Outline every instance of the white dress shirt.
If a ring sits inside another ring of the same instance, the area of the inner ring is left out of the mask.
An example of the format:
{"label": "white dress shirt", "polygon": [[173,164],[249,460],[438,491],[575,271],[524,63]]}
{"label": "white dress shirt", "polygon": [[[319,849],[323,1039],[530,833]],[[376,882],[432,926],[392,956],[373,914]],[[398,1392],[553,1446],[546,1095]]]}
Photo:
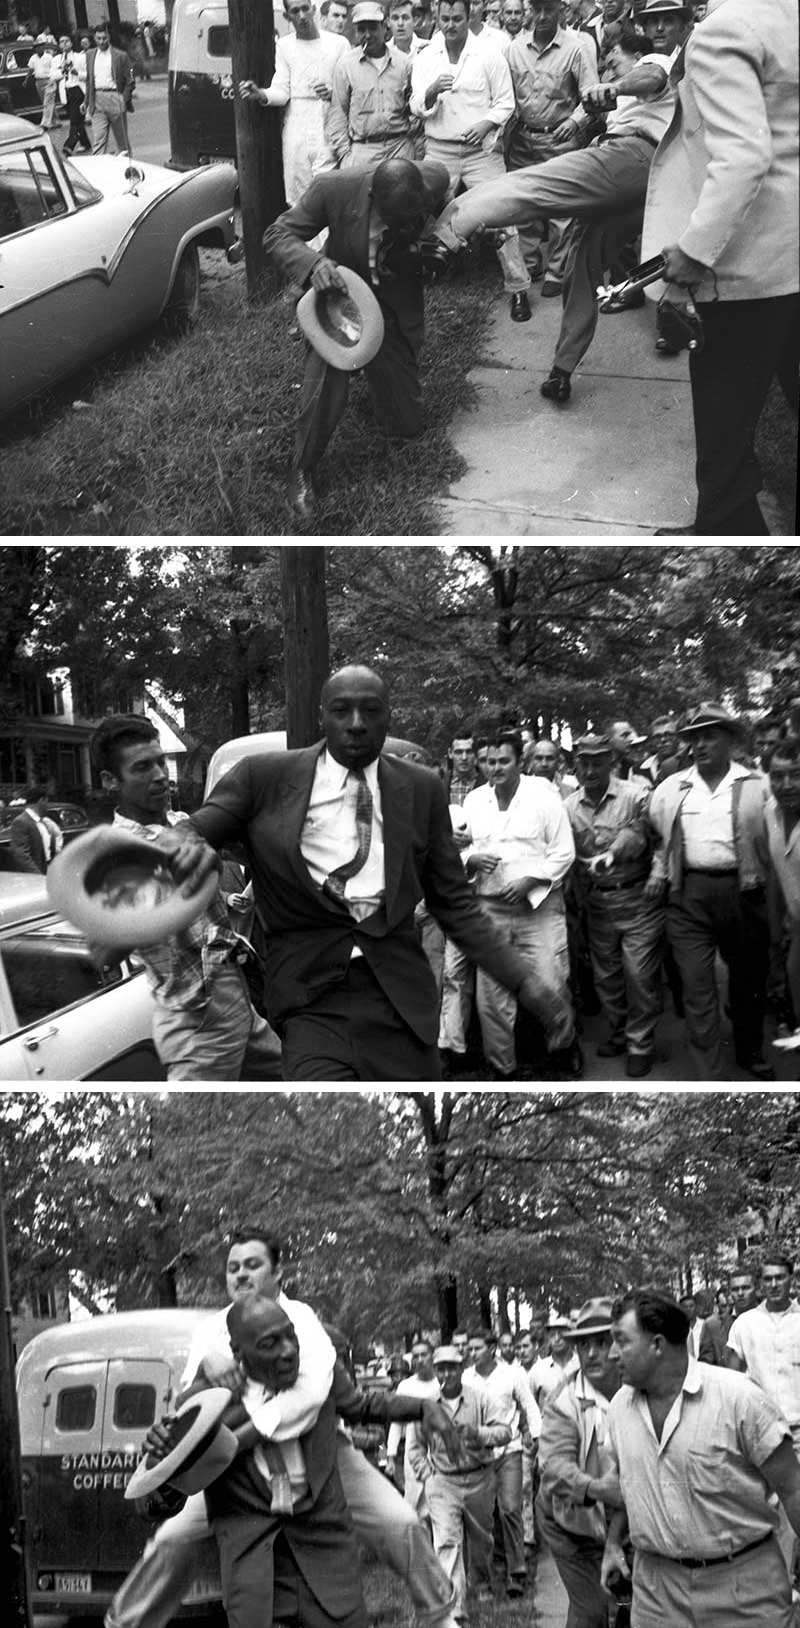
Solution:
{"label": "white dress shirt", "polygon": [[[412,66],[411,112],[425,119],[427,136],[438,141],[462,142],[465,131],[481,120],[489,120],[501,130],[514,111],[514,93],[509,68],[500,50],[469,34],[457,62],[450,61],[443,34],[436,33],[424,51],[415,56]],[[439,94],[431,107],[425,105],[427,88],[444,72],[453,72],[453,88]],[[497,133],[490,132],[484,145],[496,143]]]}
{"label": "white dress shirt", "polygon": [[507,883],[529,875],[538,878],[526,897],[534,909],[543,903],[554,887],[562,881],[575,858],[575,847],[569,818],[562,797],[544,777],[529,777],[523,775],[507,809],[500,810],[493,786],[485,785],[468,794],[463,805],[473,843],[461,856],[466,861],[471,854],[487,853],[499,854],[500,862],[492,872],[477,872],[476,891],[483,898],[498,894]]}
{"label": "white dress shirt", "polygon": [[[321,888],[330,874],[356,854],[358,847],[356,812],[358,784],[354,776],[324,750],[317,762],[311,794],[300,840],[301,852],[314,882]],[[385,892],[385,869],[382,807],[377,759],[364,768],[365,778],[372,796],[372,839],[364,867],[345,883],[345,899],[351,914],[360,922],[377,910]]]}
{"label": "white dress shirt", "polygon": [[718,870],[736,870],[737,858],[734,840],[732,801],[733,784],[736,779],[746,777],[749,771],[732,761],[728,770],[713,792],[694,765],[685,776],[692,784],[681,805],[680,814],[685,866],[689,869]]}

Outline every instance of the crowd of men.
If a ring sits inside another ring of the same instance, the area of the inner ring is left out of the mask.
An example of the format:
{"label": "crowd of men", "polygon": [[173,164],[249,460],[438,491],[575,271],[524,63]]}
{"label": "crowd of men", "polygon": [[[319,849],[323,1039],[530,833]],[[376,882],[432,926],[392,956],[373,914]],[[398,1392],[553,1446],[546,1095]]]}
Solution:
{"label": "crowd of men", "polygon": [[[535,1312],[526,1331],[456,1328],[441,1346],[420,1335],[411,1344],[412,1375],[380,1391],[358,1383],[346,1335],[283,1293],[279,1241],[269,1232],[249,1226],[233,1236],[225,1264],[230,1305],[206,1319],[195,1334],[184,1377],[184,1399],[211,1387],[232,1393],[224,1418],[236,1442],[187,1499],[170,1481],[181,1472],[180,1441],[168,1416],[147,1436],[142,1513],[157,1524],[142,1556],[107,1611],[105,1628],[165,1628],[193,1574],[201,1547],[217,1541],[229,1628],[268,1628],[273,1621],[295,1620],[305,1628],[365,1628],[358,1547],[366,1547],[405,1582],[424,1628],[465,1628],[472,1610],[531,1592],[542,1544],[551,1551],[569,1599],[567,1628],[792,1628],[800,1513],[800,1303],[792,1295],[793,1262],[765,1249],[759,1272],[739,1266],[730,1273],[731,1317],[721,1307],[701,1321],[693,1295],[677,1300],[654,1287],[592,1297],[572,1313]],[[389,1455],[383,1476],[357,1447],[365,1429],[387,1431]],[[405,1369],[405,1356],[391,1361],[393,1375]]]}

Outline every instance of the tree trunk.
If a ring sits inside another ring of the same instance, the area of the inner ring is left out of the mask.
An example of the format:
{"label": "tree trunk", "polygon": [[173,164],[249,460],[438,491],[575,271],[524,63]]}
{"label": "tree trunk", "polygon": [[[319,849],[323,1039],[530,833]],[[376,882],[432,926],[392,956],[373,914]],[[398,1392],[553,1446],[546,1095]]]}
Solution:
{"label": "tree trunk", "polygon": [[274,16],[272,0],[229,0],[232,76],[235,88],[234,112],[248,299],[253,303],[264,304],[274,290],[275,280],[267,268],[262,241],[265,230],[285,206],[281,151],[281,115],[279,110],[265,109],[254,101],[243,101],[238,94],[239,80],[251,79],[263,87],[270,85],[275,65]]}
{"label": "tree trunk", "polygon": [[322,685],[328,673],[329,657],[324,547],[284,546],[281,551],[281,580],[284,621],[285,681],[287,744],[289,748],[308,746],[320,738],[319,710]]}

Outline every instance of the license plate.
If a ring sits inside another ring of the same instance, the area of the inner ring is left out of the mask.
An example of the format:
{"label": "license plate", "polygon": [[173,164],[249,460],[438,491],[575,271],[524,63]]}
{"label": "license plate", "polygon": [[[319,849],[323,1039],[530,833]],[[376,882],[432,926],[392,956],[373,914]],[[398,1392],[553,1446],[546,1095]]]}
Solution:
{"label": "license plate", "polygon": [[64,1574],[56,1573],[54,1581],[55,1592],[70,1594],[91,1594],[91,1573],[68,1573]]}
{"label": "license plate", "polygon": [[188,1591],[183,1597],[183,1603],[193,1603],[199,1601],[221,1599],[221,1585],[219,1580],[208,1577],[195,1579]]}

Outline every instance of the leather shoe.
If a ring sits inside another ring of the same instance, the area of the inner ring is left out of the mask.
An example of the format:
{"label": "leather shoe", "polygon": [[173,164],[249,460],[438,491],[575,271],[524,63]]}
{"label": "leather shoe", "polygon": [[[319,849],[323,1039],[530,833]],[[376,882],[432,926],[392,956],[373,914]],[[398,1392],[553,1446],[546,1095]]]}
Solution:
{"label": "leather shoe", "polygon": [[604,1058],[611,1058],[623,1055],[626,1051],[626,1045],[624,1041],[617,1041],[611,1039],[598,1045],[597,1050],[597,1056]]}
{"label": "leather shoe", "polygon": [[540,293],[541,299],[556,298],[560,298],[562,294],[562,284],[545,276]]}
{"label": "leather shoe", "polygon": [[584,1061],[582,1051],[578,1041],[574,1040],[570,1046],[551,1052],[548,1060],[550,1064],[556,1071],[558,1075],[570,1079],[581,1079],[584,1071]]}
{"label": "leather shoe", "polygon": [[550,374],[540,387],[540,393],[546,398],[560,405],[565,403],[570,399],[571,393],[570,374],[565,371],[554,366],[551,370]]}
{"label": "leather shoe", "polygon": [[774,1081],[776,1077],[773,1069],[765,1061],[762,1057],[756,1054],[751,1056],[736,1055],[736,1064],[744,1071],[750,1074],[757,1079],[765,1081]]}
{"label": "leather shoe", "polygon": [[288,489],[288,496],[291,507],[296,517],[303,521],[310,521],[315,517],[316,504],[310,476],[307,471],[296,469],[290,479]]}
{"label": "leather shoe", "polygon": [[531,310],[527,292],[523,290],[512,294],[511,298],[510,311],[511,320],[515,322],[528,322],[531,318]]}
{"label": "leather shoe", "polygon": [[628,1053],[625,1070],[626,1076],[630,1078],[644,1078],[652,1071],[653,1063],[653,1053],[646,1054],[636,1053]]}

